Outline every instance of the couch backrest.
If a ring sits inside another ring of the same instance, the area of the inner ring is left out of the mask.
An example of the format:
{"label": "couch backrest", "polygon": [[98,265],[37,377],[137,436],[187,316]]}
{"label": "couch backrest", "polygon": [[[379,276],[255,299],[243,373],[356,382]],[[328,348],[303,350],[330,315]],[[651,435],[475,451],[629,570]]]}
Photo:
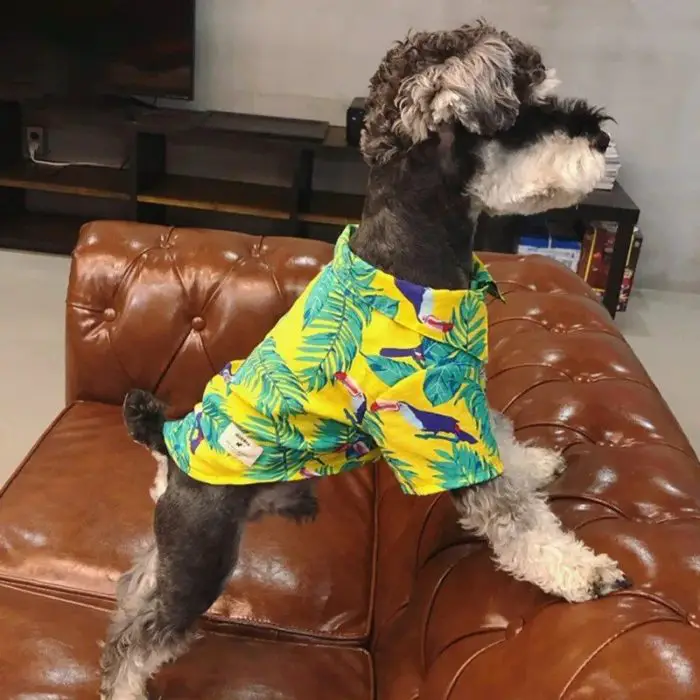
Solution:
{"label": "couch backrest", "polygon": [[84,226],[74,252],[67,298],[66,333],[66,390],[68,402],[81,399],[119,404],[130,388],[148,388],[167,402],[173,415],[184,413],[197,401],[207,380],[230,359],[245,357],[279,319],[332,254],[332,247],[324,242],[278,237],[262,237],[216,230],[184,229],[116,221],[99,221]]}

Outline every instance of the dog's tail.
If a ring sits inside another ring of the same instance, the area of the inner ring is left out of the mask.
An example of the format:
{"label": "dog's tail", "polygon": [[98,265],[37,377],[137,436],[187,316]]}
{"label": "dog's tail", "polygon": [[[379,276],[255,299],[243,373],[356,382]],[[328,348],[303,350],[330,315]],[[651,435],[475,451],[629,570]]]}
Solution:
{"label": "dog's tail", "polygon": [[123,414],[125,423],[130,436],[137,442],[152,450],[164,455],[168,454],[163,435],[163,429],[165,422],[165,404],[149,392],[138,389],[127,392],[123,404]]}

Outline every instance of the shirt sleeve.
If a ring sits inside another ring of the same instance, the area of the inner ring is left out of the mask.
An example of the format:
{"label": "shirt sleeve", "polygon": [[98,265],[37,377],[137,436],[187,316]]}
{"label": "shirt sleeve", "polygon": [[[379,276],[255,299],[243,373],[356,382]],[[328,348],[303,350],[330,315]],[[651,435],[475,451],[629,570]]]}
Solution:
{"label": "shirt sleeve", "polygon": [[476,485],[494,479],[502,473],[503,467],[494,435],[484,389],[479,381],[459,381],[456,391],[452,391],[450,382],[444,381],[433,370],[429,378],[425,371],[415,373],[391,387],[370,404],[365,421],[367,432],[371,434],[398,480],[403,491],[408,494],[425,495]]}

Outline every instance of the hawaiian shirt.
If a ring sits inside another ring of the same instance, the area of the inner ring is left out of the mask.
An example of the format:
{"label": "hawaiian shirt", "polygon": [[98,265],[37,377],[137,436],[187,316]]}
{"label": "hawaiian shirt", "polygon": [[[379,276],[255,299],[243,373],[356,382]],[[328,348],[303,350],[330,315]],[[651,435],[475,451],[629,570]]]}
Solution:
{"label": "hawaiian shirt", "polygon": [[487,357],[487,294],[498,296],[496,285],[481,261],[475,259],[470,290],[442,290],[427,288],[396,278],[368,264],[352,252],[349,242],[356,227],[348,226],[337,241],[333,261],[320,272],[288,312],[245,360],[232,361],[208,382],[201,401],[185,418],[165,423],[164,440],[175,463],[192,478],[210,484],[235,485],[296,480],[338,474],[383,457],[394,472],[404,493],[429,494],[478,484],[495,478],[504,470],[492,429],[485,391],[485,364]]}

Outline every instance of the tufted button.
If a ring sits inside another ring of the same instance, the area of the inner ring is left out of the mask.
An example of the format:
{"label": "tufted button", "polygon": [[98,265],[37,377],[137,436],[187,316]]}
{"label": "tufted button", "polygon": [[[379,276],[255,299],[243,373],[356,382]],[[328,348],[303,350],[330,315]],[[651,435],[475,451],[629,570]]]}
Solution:
{"label": "tufted button", "polygon": [[200,316],[195,316],[192,320],[192,328],[197,331],[201,331],[205,328],[206,324],[204,318]]}
{"label": "tufted button", "polygon": [[115,320],[117,315],[116,310],[113,308],[106,308],[103,312],[103,319],[106,321],[110,321],[110,322]]}

